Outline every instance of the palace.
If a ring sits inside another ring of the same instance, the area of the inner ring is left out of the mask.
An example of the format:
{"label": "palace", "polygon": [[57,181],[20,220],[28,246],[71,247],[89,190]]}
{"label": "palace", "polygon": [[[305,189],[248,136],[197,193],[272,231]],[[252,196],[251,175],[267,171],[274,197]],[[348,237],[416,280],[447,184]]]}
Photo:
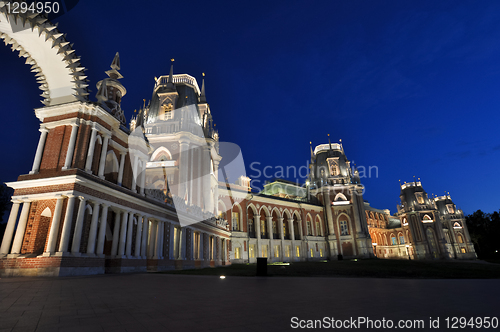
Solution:
{"label": "palace", "polygon": [[[31,65],[41,85],[44,107],[34,110],[40,122],[40,137],[31,172],[6,185],[14,188],[13,202],[0,250],[0,275],[60,276],[194,268],[252,262],[258,257],[267,257],[270,262],[363,258],[432,259],[476,259],[462,212],[456,208],[449,195],[429,199],[419,180],[401,185],[401,202],[395,215],[373,208],[363,200],[363,190],[358,171],[350,165],[341,143],[327,143],[311,148],[311,169],[305,185],[280,180],[267,184],[261,193],[252,192],[239,156],[241,152],[236,146],[219,142],[219,132],[214,128],[211,110],[206,99],[204,78],[200,89],[195,77],[185,74],[173,75],[173,64],[169,74],[156,79],[151,100],[127,123],[120,103],[127,91],[120,81],[120,59],[117,53],[105,78],[97,83],[97,102],[89,101],[84,69],[62,33],[42,17],[34,15],[18,20],[0,7],[0,37]],[[236,183],[226,182],[226,169],[242,171]],[[20,24],[29,26],[32,32],[19,36]]]}

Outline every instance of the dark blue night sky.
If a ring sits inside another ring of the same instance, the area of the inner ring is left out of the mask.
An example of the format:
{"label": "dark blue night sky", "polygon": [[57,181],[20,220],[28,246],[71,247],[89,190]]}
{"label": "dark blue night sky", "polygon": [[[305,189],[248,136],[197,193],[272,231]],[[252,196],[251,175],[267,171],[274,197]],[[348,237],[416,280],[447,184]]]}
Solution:
{"label": "dark blue night sky", "polygon": [[[500,178],[496,173],[500,163],[499,115],[500,99],[500,2],[492,1],[193,1],[97,1],[83,0],[72,10],[56,20],[88,70],[92,101],[96,92],[95,84],[104,77],[115,53],[120,51],[122,82],[128,91],[122,103],[128,118],[151,96],[155,77],[168,74],[171,58],[175,58],[174,74],[187,73],[196,77],[201,85],[201,73],[206,72],[206,94],[222,141],[234,142],[242,148],[248,176],[254,176],[268,166],[268,174],[273,175],[282,167],[305,166],[310,156],[309,141],[316,145],[328,142],[327,133],[335,143],[342,139],[347,157],[361,167],[377,166],[379,172],[361,181],[366,187],[365,197],[375,208],[395,210],[399,199],[399,178],[403,183],[420,177],[426,192],[441,195],[449,191],[456,204],[468,214],[478,209],[489,212],[500,209],[497,190],[500,186]],[[28,65],[6,46],[0,48],[0,92],[2,115],[0,180],[9,182],[30,171],[39,136],[39,124],[32,110],[41,106],[38,87]],[[290,174],[289,180],[305,181]]]}

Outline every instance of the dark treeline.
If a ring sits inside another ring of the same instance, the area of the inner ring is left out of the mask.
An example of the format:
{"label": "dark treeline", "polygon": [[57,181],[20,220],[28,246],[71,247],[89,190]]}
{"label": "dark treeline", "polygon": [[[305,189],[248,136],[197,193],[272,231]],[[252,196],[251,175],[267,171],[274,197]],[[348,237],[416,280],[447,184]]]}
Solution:
{"label": "dark treeline", "polygon": [[500,259],[500,213],[496,211],[492,213],[485,213],[480,210],[478,210],[472,214],[466,216],[466,221],[468,229],[478,257],[480,259]]}

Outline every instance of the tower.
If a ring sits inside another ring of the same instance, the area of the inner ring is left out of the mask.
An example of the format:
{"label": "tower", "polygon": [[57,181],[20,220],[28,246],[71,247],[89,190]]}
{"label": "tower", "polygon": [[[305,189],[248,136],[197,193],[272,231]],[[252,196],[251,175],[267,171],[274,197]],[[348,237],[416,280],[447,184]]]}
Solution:
{"label": "tower", "polygon": [[421,181],[415,181],[402,184],[400,196],[401,203],[398,207],[398,211],[397,215],[401,221],[403,227],[403,231],[411,235],[407,237],[412,240],[410,241],[409,254],[416,259],[427,259],[448,258],[450,257],[446,243],[441,219],[433,199],[429,198],[422,186]]}
{"label": "tower", "polygon": [[325,211],[325,217],[327,221],[328,241],[331,257],[372,257],[373,253],[364,210],[363,197],[363,187],[360,183],[359,174],[351,169],[350,163],[345,154],[341,143],[334,143],[317,145],[311,156],[312,163],[308,183],[309,194],[316,197],[323,204]]}

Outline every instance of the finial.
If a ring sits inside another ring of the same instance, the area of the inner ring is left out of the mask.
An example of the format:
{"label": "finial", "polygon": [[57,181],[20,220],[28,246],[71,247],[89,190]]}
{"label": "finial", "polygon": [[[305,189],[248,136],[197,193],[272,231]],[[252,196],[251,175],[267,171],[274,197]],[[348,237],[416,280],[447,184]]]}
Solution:
{"label": "finial", "polygon": [[173,62],[176,60],[173,58],[170,59],[172,63]]}
{"label": "finial", "polygon": [[310,145],[312,145],[312,141],[310,141]]}
{"label": "finial", "polygon": [[119,52],[116,52],[116,53],[112,62],[110,66],[112,69],[116,70],[120,70],[120,63]]}
{"label": "finial", "polygon": [[134,113],[138,112],[136,111],[138,110],[134,109]]}
{"label": "finial", "polygon": [[200,96],[200,103],[206,103],[205,88],[205,80],[204,82],[205,73],[202,73],[203,78],[202,81],[202,86]]}
{"label": "finial", "polygon": [[143,99],[143,108],[145,108],[145,105],[146,99]]}
{"label": "finial", "polygon": [[342,139],[339,139],[340,143],[342,143]]}

